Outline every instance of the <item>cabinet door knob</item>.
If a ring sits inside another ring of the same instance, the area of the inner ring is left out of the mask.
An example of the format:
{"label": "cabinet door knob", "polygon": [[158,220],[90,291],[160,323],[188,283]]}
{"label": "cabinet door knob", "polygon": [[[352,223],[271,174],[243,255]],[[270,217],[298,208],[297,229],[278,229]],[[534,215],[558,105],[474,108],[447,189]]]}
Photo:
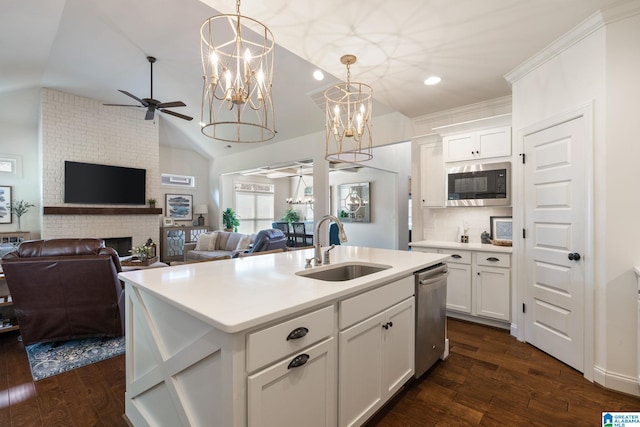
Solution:
{"label": "cabinet door knob", "polygon": [[574,261],[578,261],[581,259],[581,255],[579,253],[575,252],[573,253],[569,253],[568,255],[568,259]]}
{"label": "cabinet door knob", "polygon": [[308,328],[304,327],[298,327],[289,333],[286,340],[293,340],[302,338],[307,335],[308,331],[309,332]]}
{"label": "cabinet door knob", "polygon": [[306,364],[310,357],[308,354],[301,354],[292,359],[291,361],[288,365],[288,369],[295,368],[299,367],[305,364]]}
{"label": "cabinet door knob", "polygon": [[389,328],[389,327],[388,323],[386,323],[382,325],[382,329],[383,328],[386,330],[390,329]]}

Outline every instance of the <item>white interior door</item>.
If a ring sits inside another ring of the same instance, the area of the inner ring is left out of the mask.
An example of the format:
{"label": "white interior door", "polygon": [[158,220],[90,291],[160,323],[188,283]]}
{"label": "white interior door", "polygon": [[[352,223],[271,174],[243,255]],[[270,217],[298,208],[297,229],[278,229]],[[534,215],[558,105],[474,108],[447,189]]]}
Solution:
{"label": "white interior door", "polygon": [[584,373],[584,323],[585,299],[584,260],[587,210],[585,192],[587,187],[586,164],[588,148],[584,117],[579,117],[524,136],[524,151],[527,155],[524,171],[525,226],[526,230],[525,247],[525,338],[528,342],[578,370]]}

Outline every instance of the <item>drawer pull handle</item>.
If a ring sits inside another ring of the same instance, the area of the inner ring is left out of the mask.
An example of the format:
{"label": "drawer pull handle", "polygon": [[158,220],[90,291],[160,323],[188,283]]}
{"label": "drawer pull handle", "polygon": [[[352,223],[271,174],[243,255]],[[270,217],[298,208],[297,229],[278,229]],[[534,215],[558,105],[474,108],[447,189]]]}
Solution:
{"label": "drawer pull handle", "polygon": [[288,336],[287,337],[287,341],[290,340],[298,339],[302,338],[307,335],[309,331],[307,328],[303,327],[299,327],[290,332]]}
{"label": "drawer pull handle", "polygon": [[498,262],[499,260],[498,258],[494,257],[490,257],[485,260],[493,262]]}
{"label": "drawer pull handle", "polygon": [[458,254],[452,254],[451,257],[457,259],[463,258],[462,257],[462,256]]}
{"label": "drawer pull handle", "polygon": [[306,364],[309,359],[310,356],[307,354],[300,354],[291,360],[291,361],[288,365],[288,369],[295,368],[299,367],[305,364]]}

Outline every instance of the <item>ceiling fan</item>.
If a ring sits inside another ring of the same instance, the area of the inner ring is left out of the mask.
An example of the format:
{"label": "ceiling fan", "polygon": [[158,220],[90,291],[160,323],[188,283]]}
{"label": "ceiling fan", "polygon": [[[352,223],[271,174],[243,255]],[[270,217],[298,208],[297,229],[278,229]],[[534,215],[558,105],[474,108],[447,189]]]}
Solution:
{"label": "ceiling fan", "polygon": [[153,120],[154,116],[156,110],[189,121],[193,120],[193,118],[173,111],[168,110],[165,108],[182,107],[187,106],[181,101],[168,102],[163,103],[153,98],[153,64],[156,60],[156,58],[148,55],[147,59],[150,64],[150,71],[151,81],[150,85],[151,91],[150,97],[141,99],[130,93],[124,90],[118,90],[122,93],[138,101],[142,105],[116,104],[102,104],[108,106],[143,107],[147,109],[145,120]]}

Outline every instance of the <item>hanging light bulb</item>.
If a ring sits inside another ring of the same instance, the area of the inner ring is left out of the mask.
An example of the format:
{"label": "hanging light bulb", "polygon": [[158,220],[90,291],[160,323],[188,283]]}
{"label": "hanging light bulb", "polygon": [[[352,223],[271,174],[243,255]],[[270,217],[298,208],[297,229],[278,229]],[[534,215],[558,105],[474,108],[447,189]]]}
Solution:
{"label": "hanging light bulb", "polygon": [[359,162],[369,160],[373,157],[372,152],[371,125],[372,99],[372,88],[364,83],[350,82],[350,66],[356,62],[357,58],[353,55],[343,55],[340,62],[347,66],[347,81],[331,87],[324,92],[326,108],[326,150],[325,159],[338,162]]}
{"label": "hanging light bulb", "polygon": [[305,197],[304,199],[300,198],[300,188],[302,185],[303,191],[307,188],[306,182],[304,181],[302,173],[302,167],[300,167],[299,178],[296,188],[295,192],[293,193],[291,197],[285,199],[286,204],[308,204],[312,205],[314,203],[314,199],[311,197]]}
{"label": "hanging light bulb", "polygon": [[204,135],[214,139],[230,142],[260,142],[270,140],[275,136],[274,111],[271,94],[274,49],[275,45],[272,33],[264,24],[240,14],[240,1],[236,0],[236,14],[222,14],[207,19],[201,26],[201,55],[203,67],[203,88],[201,130]]}

